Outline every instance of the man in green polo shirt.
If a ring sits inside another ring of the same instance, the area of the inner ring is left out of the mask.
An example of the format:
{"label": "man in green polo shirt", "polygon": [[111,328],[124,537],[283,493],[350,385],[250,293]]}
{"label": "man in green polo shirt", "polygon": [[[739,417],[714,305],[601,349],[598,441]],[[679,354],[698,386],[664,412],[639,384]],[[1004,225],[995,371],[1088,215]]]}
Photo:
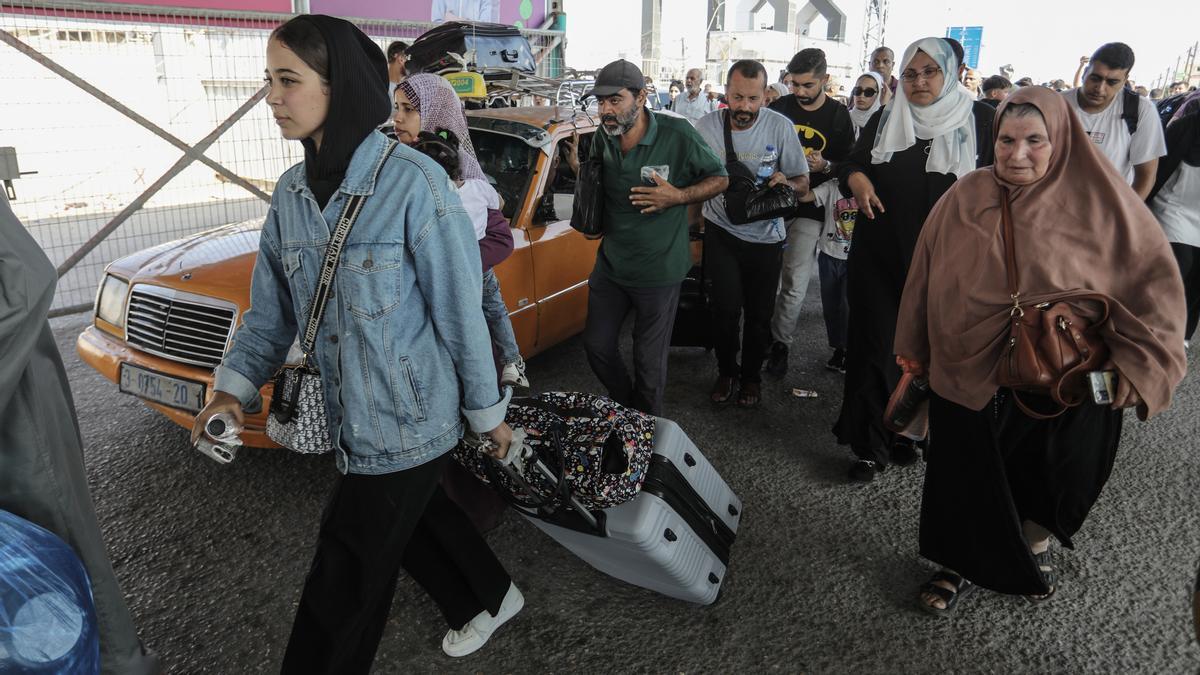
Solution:
{"label": "man in green polo shirt", "polygon": [[[723,163],[687,120],[647,110],[643,76],[637,66],[620,59],[602,68],[592,89],[585,95],[597,97],[602,133],[596,135],[595,150],[601,152],[604,182],[603,239],[589,283],[589,302],[584,341],[589,364],[614,401],[656,415],[661,415],[666,381],[667,357],[681,284],[691,266],[686,205],[705,201],[724,191],[729,183]],[[634,376],[631,380],[619,350],[619,331],[630,309],[634,312],[633,343]]]}

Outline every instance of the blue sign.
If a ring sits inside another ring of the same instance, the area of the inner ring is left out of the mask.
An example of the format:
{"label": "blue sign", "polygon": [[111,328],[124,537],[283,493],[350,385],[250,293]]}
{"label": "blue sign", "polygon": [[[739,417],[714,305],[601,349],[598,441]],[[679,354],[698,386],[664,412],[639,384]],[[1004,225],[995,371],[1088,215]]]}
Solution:
{"label": "blue sign", "polygon": [[945,37],[957,39],[964,47],[964,64],[973,69],[977,69],[982,40],[983,26],[970,26],[968,27],[947,27]]}

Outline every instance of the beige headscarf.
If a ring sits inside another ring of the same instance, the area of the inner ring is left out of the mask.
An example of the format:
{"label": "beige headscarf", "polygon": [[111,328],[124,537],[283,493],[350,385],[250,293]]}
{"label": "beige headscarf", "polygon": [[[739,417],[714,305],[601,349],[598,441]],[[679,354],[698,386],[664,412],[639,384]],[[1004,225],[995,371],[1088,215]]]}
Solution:
{"label": "beige headscarf", "polygon": [[895,342],[896,353],[928,364],[931,386],[940,396],[974,410],[982,409],[997,389],[996,374],[1008,332],[1010,301],[1001,228],[1001,185],[1010,189],[1016,252],[1023,305],[1040,303],[1074,292],[1097,292],[1110,298],[1111,319],[1102,332],[1116,365],[1144,400],[1137,413],[1143,420],[1165,409],[1186,370],[1183,330],[1185,311],[1182,282],[1165,236],[1149,210],[1090,141],[1060,95],[1040,87],[1024,87],[1013,93],[998,109],[994,127],[999,134],[1001,117],[1009,104],[1030,103],[1042,112],[1053,149],[1047,173],[1035,183],[1021,187],[1003,182],[991,167],[974,171],[956,182],[933,208],[920,234],[901,303]]}

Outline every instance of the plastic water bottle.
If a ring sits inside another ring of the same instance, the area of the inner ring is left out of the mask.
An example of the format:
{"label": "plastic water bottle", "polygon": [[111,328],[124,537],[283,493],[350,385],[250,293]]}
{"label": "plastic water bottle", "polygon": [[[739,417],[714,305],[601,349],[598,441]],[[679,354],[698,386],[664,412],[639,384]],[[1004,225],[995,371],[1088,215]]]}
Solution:
{"label": "plastic water bottle", "polygon": [[766,147],[756,174],[756,184],[760,186],[766,183],[776,171],[776,166],[778,159],[778,155],[775,146],[768,144]]}

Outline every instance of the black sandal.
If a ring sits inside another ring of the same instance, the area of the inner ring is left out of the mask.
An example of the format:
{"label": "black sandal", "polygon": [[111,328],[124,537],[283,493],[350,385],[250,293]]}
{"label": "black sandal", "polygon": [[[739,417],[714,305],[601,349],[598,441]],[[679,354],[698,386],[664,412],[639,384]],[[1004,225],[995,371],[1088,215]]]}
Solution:
{"label": "black sandal", "polygon": [[733,377],[719,376],[714,383],[710,393],[710,402],[716,405],[722,405],[730,403],[735,397],[737,389],[737,379]]}
{"label": "black sandal", "polygon": [[1048,593],[1041,595],[1027,595],[1023,596],[1030,604],[1035,606],[1050,600],[1055,594],[1057,590],[1057,568],[1054,563],[1052,554],[1048,548],[1047,550],[1033,555],[1035,562],[1037,565],[1042,578],[1049,589]]}
{"label": "black sandal", "polygon": [[900,435],[896,435],[893,439],[890,449],[890,462],[899,466],[909,466],[916,463],[920,459],[921,455],[918,449],[916,441]]}
{"label": "black sandal", "polygon": [[743,383],[739,392],[737,402],[737,407],[750,409],[756,408],[760,405],[762,397],[761,392],[761,385],[758,383]]}
{"label": "black sandal", "polygon": [[[976,590],[977,586],[960,575],[952,571],[943,569],[934,574],[927,582],[920,587],[920,594],[929,594],[941,599],[945,604],[945,608],[939,608],[927,602],[919,594],[917,599],[920,609],[930,614],[944,617],[952,614],[961,600],[969,596]],[[945,588],[935,583],[939,581],[945,582],[954,586],[953,590]]]}

